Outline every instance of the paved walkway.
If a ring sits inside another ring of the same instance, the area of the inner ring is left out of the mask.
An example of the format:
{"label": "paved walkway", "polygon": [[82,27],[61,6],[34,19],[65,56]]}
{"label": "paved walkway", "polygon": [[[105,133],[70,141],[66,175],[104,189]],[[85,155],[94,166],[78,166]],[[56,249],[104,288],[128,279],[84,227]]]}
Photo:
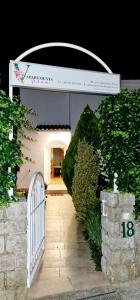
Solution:
{"label": "paved walkway", "polygon": [[30,299],[38,299],[44,296],[57,294],[65,292],[71,292],[102,286],[108,286],[108,281],[101,272],[96,272],[94,263],[91,259],[87,244],[84,239],[80,226],[75,217],[75,212],[71,198],[68,194],[61,196],[48,196],[46,203],[46,237],[45,244],[46,246],[42,264],[37,278],[29,292]]}
{"label": "paved walkway", "polygon": [[51,183],[53,184],[49,184],[47,190],[48,191],[59,191],[57,190],[63,191],[67,191],[67,190],[66,186],[62,183],[61,185],[61,183],[59,184]]}

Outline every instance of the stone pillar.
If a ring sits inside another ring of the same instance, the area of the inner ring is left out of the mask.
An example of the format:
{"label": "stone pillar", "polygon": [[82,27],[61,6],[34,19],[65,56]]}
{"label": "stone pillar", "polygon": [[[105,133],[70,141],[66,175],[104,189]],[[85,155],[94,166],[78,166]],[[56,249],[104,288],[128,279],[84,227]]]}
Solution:
{"label": "stone pillar", "polygon": [[27,202],[23,201],[18,202],[12,202],[8,208],[0,208],[0,299],[17,300],[22,300],[27,299],[26,295],[27,287]]}
{"label": "stone pillar", "polygon": [[140,276],[140,220],[137,220],[135,223],[135,251],[136,261],[137,275]]}
{"label": "stone pillar", "polygon": [[126,194],[115,193],[105,192],[101,192],[102,208],[102,215],[101,219],[102,227],[102,254],[103,254],[101,263],[102,267],[102,271],[107,275],[111,282],[123,282],[128,281],[134,279],[136,275],[135,252],[135,243],[134,239],[135,233],[134,222],[133,207],[135,203],[135,199],[134,195],[126,193]]}

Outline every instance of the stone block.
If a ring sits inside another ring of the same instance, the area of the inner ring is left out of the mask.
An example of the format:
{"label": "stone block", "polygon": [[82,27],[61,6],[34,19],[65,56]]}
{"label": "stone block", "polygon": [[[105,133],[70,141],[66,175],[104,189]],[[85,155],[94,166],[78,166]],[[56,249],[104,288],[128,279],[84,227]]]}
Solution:
{"label": "stone block", "polygon": [[108,235],[106,231],[102,228],[102,244],[107,244]]}
{"label": "stone block", "polygon": [[102,227],[105,232],[110,236],[119,236],[120,232],[120,227],[118,222],[114,222],[110,221],[107,217],[102,217],[101,220]]}
{"label": "stone block", "polygon": [[4,290],[0,289],[0,299],[5,300],[7,300],[6,294]]}
{"label": "stone block", "polygon": [[117,207],[115,208],[110,208],[108,218],[109,219],[111,220],[109,221],[118,222],[120,221],[120,219],[122,213],[121,208]]}
{"label": "stone block", "polygon": [[0,273],[0,289],[3,289],[4,287],[4,273]]}
{"label": "stone block", "polygon": [[106,272],[107,270],[107,262],[104,256],[102,256],[101,261],[102,272],[105,274],[108,272]]}
{"label": "stone block", "polygon": [[134,243],[134,236],[129,238],[116,237],[118,238],[112,237],[108,237],[108,243],[110,246],[111,251],[115,252],[117,250],[123,250],[130,249],[134,249],[135,244]]}
{"label": "stone block", "polygon": [[138,222],[135,222],[135,243],[136,247],[140,247],[140,222],[136,221]]}
{"label": "stone block", "polygon": [[105,258],[106,258],[110,257],[111,253],[110,249],[109,249],[108,245],[107,245],[103,243],[102,246],[102,253]]}
{"label": "stone block", "polygon": [[22,216],[24,216],[24,218],[27,214],[27,202],[25,201],[20,202],[22,201],[18,202],[15,202],[11,203],[10,208],[9,206],[6,210],[6,216],[8,220],[10,220],[14,221]]}
{"label": "stone block", "polygon": [[21,234],[17,234],[16,237],[16,250],[17,252],[21,251],[25,251],[26,253],[27,249],[27,235],[24,233],[19,233]]}
{"label": "stone block", "polygon": [[2,208],[0,208],[0,220],[3,220],[4,216],[4,209]]}
{"label": "stone block", "polygon": [[0,299],[3,300],[15,300],[15,290],[11,289],[7,289],[9,290],[0,291]]}
{"label": "stone block", "polygon": [[119,206],[122,207],[130,206],[132,208],[135,204],[135,196],[131,194],[127,193],[123,194],[119,194]]}
{"label": "stone block", "polygon": [[134,263],[130,263],[132,264],[127,265],[129,276],[129,280],[134,280],[136,276],[137,272],[136,264]]}
{"label": "stone block", "polygon": [[6,239],[6,251],[9,253],[15,253],[16,249],[16,235],[8,235]]}
{"label": "stone block", "polygon": [[1,255],[4,251],[4,236],[0,236],[0,253]]}
{"label": "stone block", "polygon": [[27,262],[27,254],[25,250],[25,252],[21,251],[21,252],[16,253],[16,268],[26,268]]}
{"label": "stone block", "polygon": [[10,271],[6,273],[7,281],[7,288],[13,287],[13,288],[21,286],[26,286],[27,280],[27,271],[23,269],[24,270],[20,269],[22,270]]}
{"label": "stone block", "polygon": [[23,286],[19,287],[16,289],[16,291],[15,300],[23,300],[27,299],[27,288]]}
{"label": "stone block", "polygon": [[136,263],[136,275],[139,276],[140,276],[140,263]]}
{"label": "stone block", "polygon": [[6,222],[2,221],[1,223],[0,221],[0,235],[8,234],[8,222]]}
{"label": "stone block", "polygon": [[118,198],[118,194],[111,192],[113,193],[107,192],[101,192],[101,197],[102,203],[104,200],[104,205],[106,205],[110,207],[117,207],[119,202]]}
{"label": "stone block", "polygon": [[14,270],[15,268],[15,257],[14,255],[10,255],[6,254],[8,255],[1,255],[0,258],[0,271],[5,272],[3,271]]}
{"label": "stone block", "polygon": [[121,263],[121,252],[119,251],[118,251],[111,253],[111,256],[109,257],[108,258],[112,266],[113,265],[120,265]]}
{"label": "stone block", "polygon": [[130,250],[127,250],[127,249],[121,253],[121,263],[124,264],[128,264],[126,265],[131,264],[135,261],[135,253],[134,249]]}
{"label": "stone block", "polygon": [[116,266],[111,266],[109,269],[109,276],[111,280],[112,284],[113,283],[125,282],[129,280],[129,273],[127,267],[123,265],[120,265]]}
{"label": "stone block", "polygon": [[10,235],[13,234],[21,233],[25,233],[27,230],[27,221],[25,217],[26,216],[21,216],[21,218],[11,221],[8,222],[8,231]]}
{"label": "stone block", "polygon": [[104,245],[102,245],[102,250],[103,256],[106,260],[108,265],[117,265],[121,264],[121,252],[119,250],[114,252],[112,252],[108,246]]}

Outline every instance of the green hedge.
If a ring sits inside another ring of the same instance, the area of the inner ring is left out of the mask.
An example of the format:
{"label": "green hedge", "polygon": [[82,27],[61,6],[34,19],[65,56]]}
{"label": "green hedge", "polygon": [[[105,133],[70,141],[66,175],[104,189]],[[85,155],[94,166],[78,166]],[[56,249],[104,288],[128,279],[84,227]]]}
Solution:
{"label": "green hedge", "polygon": [[92,258],[94,259],[96,266],[96,270],[101,270],[101,219],[100,204],[100,200],[96,198],[96,194],[98,181],[99,170],[98,163],[97,154],[92,145],[90,145],[84,140],[79,142],[77,152],[76,161],[74,169],[74,174],[72,188],[72,197],[78,219],[82,223],[83,229],[85,236],[88,241],[91,252]]}
{"label": "green hedge", "polygon": [[83,140],[85,138],[86,141],[94,145],[94,148],[97,149],[99,148],[99,137],[98,120],[94,113],[93,112],[90,108],[88,104],[84,110],[80,117],[80,119],[75,130],[75,132],[72,138],[69,146],[64,159],[62,167],[62,176],[65,184],[70,195],[72,195],[72,182],[74,174],[75,156],[76,158],[78,142]]}
{"label": "green hedge", "polygon": [[101,244],[102,243],[101,236],[101,206],[100,201],[97,200],[94,204],[94,208],[93,208],[87,212],[86,218],[83,225],[84,231],[85,236],[88,242],[91,253],[91,255],[95,263],[96,269],[98,271],[102,270],[101,269],[101,259],[102,255]]}

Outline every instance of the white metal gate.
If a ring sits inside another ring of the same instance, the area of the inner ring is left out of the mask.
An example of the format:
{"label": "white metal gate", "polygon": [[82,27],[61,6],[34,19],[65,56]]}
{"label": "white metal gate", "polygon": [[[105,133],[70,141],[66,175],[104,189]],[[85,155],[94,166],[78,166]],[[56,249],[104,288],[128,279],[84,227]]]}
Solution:
{"label": "white metal gate", "polygon": [[27,279],[27,285],[28,289],[30,287],[35,274],[39,265],[42,256],[44,252],[44,244],[45,232],[44,228],[45,224],[45,216],[44,211],[45,201],[44,180],[43,176],[41,172],[35,172],[31,180],[28,193],[27,204],[27,216],[28,220],[27,235],[27,270],[28,274]]}

